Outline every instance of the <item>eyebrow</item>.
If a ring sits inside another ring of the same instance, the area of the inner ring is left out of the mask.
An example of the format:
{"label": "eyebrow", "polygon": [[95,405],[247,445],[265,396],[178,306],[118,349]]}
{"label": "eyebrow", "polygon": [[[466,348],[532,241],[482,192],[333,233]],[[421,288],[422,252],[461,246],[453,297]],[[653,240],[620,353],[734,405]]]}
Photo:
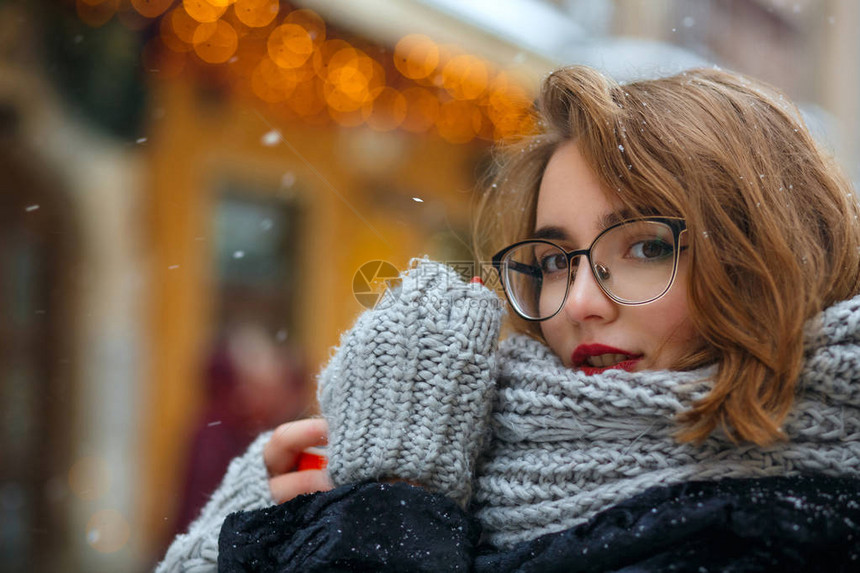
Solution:
{"label": "eyebrow", "polygon": [[545,226],[535,231],[532,238],[536,239],[555,240],[564,240],[568,239],[568,234],[563,228],[556,226]]}
{"label": "eyebrow", "polygon": [[[541,227],[535,230],[532,238],[536,239],[553,240],[569,240],[570,236],[565,229],[559,226],[552,225]],[[599,223],[599,227],[601,231],[611,226],[631,218],[634,216],[633,212],[625,207],[608,213],[601,217]]]}
{"label": "eyebrow", "polygon": [[635,216],[631,209],[623,208],[604,215],[600,220],[601,230],[603,230],[611,226],[632,218]]}

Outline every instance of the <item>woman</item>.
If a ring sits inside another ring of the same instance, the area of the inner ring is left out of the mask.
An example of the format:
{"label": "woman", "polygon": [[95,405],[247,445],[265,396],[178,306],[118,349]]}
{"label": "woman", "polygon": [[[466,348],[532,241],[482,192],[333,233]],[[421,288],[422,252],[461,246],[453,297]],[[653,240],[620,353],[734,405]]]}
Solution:
{"label": "woman", "polygon": [[540,131],[509,150],[478,212],[477,253],[497,267],[511,308],[514,331],[496,350],[499,316],[489,289],[460,282],[452,271],[426,261],[407,273],[391,304],[360,316],[320,378],[320,403],[328,425],[329,471],[293,472],[299,451],[326,440],[326,422],[314,419],[277,430],[235,461],[219,491],[187,536],[176,540],[163,568],[212,551],[214,533],[228,511],[251,510],[228,518],[221,533],[221,568],[234,571],[265,561],[281,570],[597,570],[850,569],[860,528],[860,298],[860,209],[850,186],[804,128],[796,110],[772,89],[727,72],[700,69],[669,78],[619,85],[591,69],[572,66],[546,79],[540,101]]}

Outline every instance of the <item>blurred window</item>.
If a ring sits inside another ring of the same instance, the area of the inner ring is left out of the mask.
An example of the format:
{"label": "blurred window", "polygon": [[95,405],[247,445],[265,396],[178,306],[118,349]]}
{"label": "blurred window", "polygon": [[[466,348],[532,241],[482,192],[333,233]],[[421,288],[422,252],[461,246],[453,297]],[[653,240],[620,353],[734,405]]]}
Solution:
{"label": "blurred window", "polygon": [[225,185],[225,190],[218,195],[214,224],[217,291],[220,306],[218,321],[221,328],[244,322],[253,322],[265,325],[274,334],[283,337],[295,325],[295,313],[299,248],[299,208],[294,201],[268,195],[253,187],[233,182]]}

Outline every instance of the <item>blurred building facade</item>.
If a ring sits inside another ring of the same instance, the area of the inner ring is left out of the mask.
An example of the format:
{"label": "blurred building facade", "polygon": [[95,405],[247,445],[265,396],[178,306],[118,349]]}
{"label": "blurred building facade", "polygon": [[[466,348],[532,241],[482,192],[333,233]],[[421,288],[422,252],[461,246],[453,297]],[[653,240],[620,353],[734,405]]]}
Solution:
{"label": "blurred building facade", "polygon": [[[780,87],[809,111],[809,117],[855,179],[858,173],[860,7],[852,0],[523,0],[454,2],[447,0],[308,0],[296,2],[79,0],[29,2],[0,2],[0,163],[4,169],[0,223],[0,551],[10,558],[1,566],[10,571],[144,571],[152,566],[174,529],[193,430],[204,410],[206,359],[218,337],[253,324],[276,346],[300,351],[313,374],[363,306],[355,296],[364,263],[383,260],[403,269],[411,257],[426,254],[447,261],[469,261],[469,217],[479,176],[491,167],[490,148],[497,140],[529,126],[523,111],[542,76],[561,63],[589,63],[623,79],[712,63],[760,77]],[[314,61],[338,77],[305,94]],[[356,99],[361,89],[371,92],[377,108]],[[313,413],[308,401],[287,416]],[[248,6],[270,6],[272,17],[252,11]],[[338,63],[337,53],[367,56]]]}

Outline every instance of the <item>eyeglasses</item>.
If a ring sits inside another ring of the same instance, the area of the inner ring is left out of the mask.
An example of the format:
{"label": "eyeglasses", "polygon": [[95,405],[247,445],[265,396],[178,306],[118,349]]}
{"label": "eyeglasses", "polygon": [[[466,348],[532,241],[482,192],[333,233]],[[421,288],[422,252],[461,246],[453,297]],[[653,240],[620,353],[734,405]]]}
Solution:
{"label": "eyeglasses", "polygon": [[580,256],[584,257],[598,285],[609,298],[619,304],[632,306],[650,303],[660,298],[671,288],[677,272],[679,253],[686,248],[679,245],[681,234],[687,230],[684,219],[672,217],[645,217],[620,222],[605,229],[596,237],[587,249],[567,251],[549,240],[535,239],[518,242],[503,249],[493,256],[492,262],[499,275],[507,298],[516,313],[527,320],[540,321],[554,317],[564,305],[580,264],[574,260]]}

